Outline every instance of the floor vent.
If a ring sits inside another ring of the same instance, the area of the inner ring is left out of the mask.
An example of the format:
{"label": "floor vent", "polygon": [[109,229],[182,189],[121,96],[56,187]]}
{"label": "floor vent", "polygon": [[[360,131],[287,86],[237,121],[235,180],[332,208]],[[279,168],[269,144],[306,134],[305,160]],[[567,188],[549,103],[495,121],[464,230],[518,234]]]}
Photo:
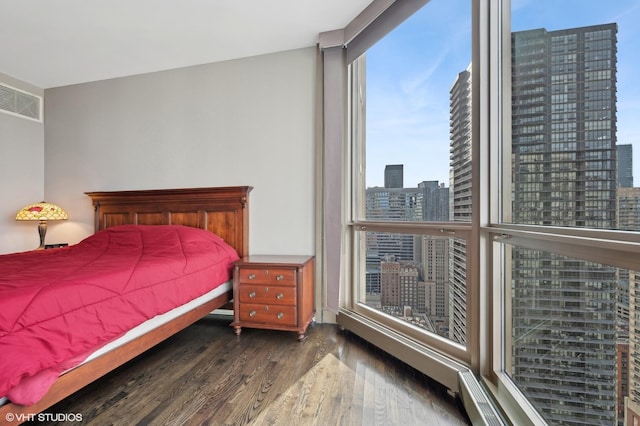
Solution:
{"label": "floor vent", "polygon": [[0,85],[0,111],[5,112],[22,117],[38,121],[42,121],[42,98],[38,96],[1,84]]}
{"label": "floor vent", "polygon": [[503,426],[507,425],[497,411],[489,397],[471,371],[461,371],[459,373],[460,389],[460,396],[466,411],[473,425],[499,426]]}

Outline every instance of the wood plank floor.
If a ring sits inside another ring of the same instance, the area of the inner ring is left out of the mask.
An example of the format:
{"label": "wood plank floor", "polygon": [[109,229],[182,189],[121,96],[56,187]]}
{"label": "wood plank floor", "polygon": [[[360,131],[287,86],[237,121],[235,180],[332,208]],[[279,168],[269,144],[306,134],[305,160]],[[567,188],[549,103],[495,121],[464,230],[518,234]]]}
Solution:
{"label": "wood plank floor", "polygon": [[[459,402],[426,377],[350,333],[339,330],[336,325],[316,324],[309,329],[307,340],[297,342],[297,334],[244,328],[240,337],[234,336],[228,317],[210,316],[193,325],[122,367],[85,388],[48,410],[51,415],[75,413],[83,416],[81,425],[352,425],[470,425]],[[64,424],[52,421],[41,425]]]}

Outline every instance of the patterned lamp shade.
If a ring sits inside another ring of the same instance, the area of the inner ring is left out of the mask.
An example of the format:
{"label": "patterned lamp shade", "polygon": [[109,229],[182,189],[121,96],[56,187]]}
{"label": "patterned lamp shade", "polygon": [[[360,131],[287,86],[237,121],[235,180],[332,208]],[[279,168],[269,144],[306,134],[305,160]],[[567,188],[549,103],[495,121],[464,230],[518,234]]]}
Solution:
{"label": "patterned lamp shade", "polygon": [[28,205],[22,208],[16,215],[16,220],[61,220],[68,219],[67,214],[60,206],[42,201],[44,202]]}
{"label": "patterned lamp shade", "polygon": [[38,249],[45,249],[45,236],[47,228],[47,220],[63,220],[68,218],[67,213],[60,207],[54,204],[44,202],[28,205],[22,208],[16,215],[16,220],[20,221],[37,220],[39,221],[38,227],[38,231],[40,239],[40,245]]}

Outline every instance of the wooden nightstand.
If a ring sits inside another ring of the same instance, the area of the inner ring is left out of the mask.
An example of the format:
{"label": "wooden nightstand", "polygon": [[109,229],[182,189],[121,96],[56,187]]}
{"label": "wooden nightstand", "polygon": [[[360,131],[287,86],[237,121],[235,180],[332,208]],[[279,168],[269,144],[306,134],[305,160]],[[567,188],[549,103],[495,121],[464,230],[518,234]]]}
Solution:
{"label": "wooden nightstand", "polygon": [[279,256],[249,256],[234,262],[234,279],[233,286],[234,320],[231,324],[235,329],[235,334],[240,335],[242,327],[258,328],[291,331],[298,331],[298,339],[303,340],[308,326],[315,319],[314,298],[314,256]]}

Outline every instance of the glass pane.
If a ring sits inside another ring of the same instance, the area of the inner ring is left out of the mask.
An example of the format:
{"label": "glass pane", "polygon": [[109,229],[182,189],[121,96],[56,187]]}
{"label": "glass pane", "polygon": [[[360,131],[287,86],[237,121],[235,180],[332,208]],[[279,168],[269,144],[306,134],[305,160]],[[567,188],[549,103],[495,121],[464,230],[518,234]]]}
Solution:
{"label": "glass pane", "polygon": [[[640,87],[637,82],[640,7],[637,1],[623,0],[612,2],[578,0],[524,2],[513,0],[511,46],[511,140],[507,150],[511,152],[512,183],[507,205],[503,206],[505,220],[512,223],[640,231],[640,188],[634,187],[633,164],[640,157],[640,101]],[[512,248],[506,270],[511,273],[510,294],[511,317],[505,318],[510,353],[506,357],[513,380],[550,424],[623,424],[625,409],[630,413],[640,405],[640,362],[637,356],[636,289],[640,275],[608,266],[538,251]]]}
{"label": "glass pane", "polygon": [[633,148],[638,143],[640,106],[636,72],[639,59],[637,44],[640,38],[636,27],[640,13],[636,1],[623,0],[609,3],[595,0],[561,1],[544,0],[535,2],[512,1],[512,104],[511,109],[512,135],[511,142],[513,181],[510,208],[505,217],[514,223],[559,226],[613,229],[624,229],[618,221],[618,188],[633,188],[633,159],[640,155],[640,147]]}
{"label": "glass pane", "polygon": [[435,0],[429,2],[420,10],[368,50],[359,65],[366,61],[365,106],[362,113],[366,118],[365,142],[367,203],[365,217],[372,220],[407,221],[470,221],[471,208],[471,91],[469,66],[471,58],[471,2],[467,0]]}
{"label": "glass pane", "polygon": [[412,324],[426,332],[431,332],[461,344],[466,344],[466,241],[458,238],[439,237],[411,234],[366,231],[358,234],[366,252],[366,259],[362,259],[361,269],[364,273],[364,279],[358,280],[360,285],[357,290],[358,302]]}
{"label": "glass pane", "polygon": [[508,269],[511,273],[510,302],[511,307],[511,340],[507,371],[524,394],[550,424],[576,424],[585,425],[614,424],[621,419],[624,401],[618,396],[629,387],[629,283],[635,281],[635,273],[596,263],[569,258],[548,252],[512,247]]}

